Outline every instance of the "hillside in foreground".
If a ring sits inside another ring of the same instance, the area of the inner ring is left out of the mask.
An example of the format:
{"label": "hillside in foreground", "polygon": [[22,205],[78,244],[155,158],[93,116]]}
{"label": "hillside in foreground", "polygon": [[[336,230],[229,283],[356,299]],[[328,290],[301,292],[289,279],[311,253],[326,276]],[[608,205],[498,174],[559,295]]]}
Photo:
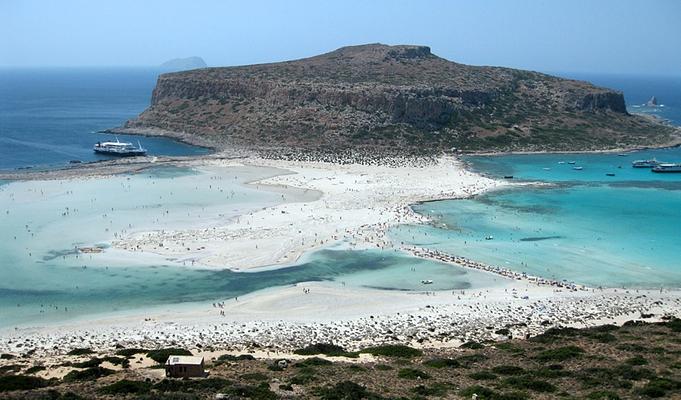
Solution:
{"label": "hillside in foreground", "polygon": [[467,151],[575,151],[661,145],[678,139],[678,131],[643,117],[627,113],[622,93],[594,86],[586,82],[563,79],[539,73],[506,68],[470,66],[449,61],[435,55],[425,46],[392,46],[372,44],[343,48],[311,58],[278,63],[222,68],[208,68],[160,75],[153,93],[151,106],[135,119],[128,121],[121,131],[167,135],[198,143],[208,143],[220,148],[239,147],[263,150],[281,148],[336,152],[350,149],[381,153],[435,153],[456,148]]}
{"label": "hillside in foreground", "polygon": [[[164,379],[161,364],[169,354],[176,354],[184,349],[161,351],[120,348],[108,354],[95,354],[86,349],[75,350],[50,365],[41,360],[3,354],[0,363],[0,397],[11,399],[158,399],[279,399],[291,398],[333,400],[388,399],[419,399],[438,398],[492,400],[553,399],[586,399],[599,400],[669,398],[681,398],[681,320],[669,318],[663,323],[631,321],[621,327],[607,325],[585,329],[555,328],[528,340],[510,339],[502,342],[468,343],[461,347],[423,350],[400,345],[385,345],[350,353],[331,345],[312,345],[298,351],[304,358],[293,359],[284,355],[268,359],[256,359],[251,355],[221,355],[208,360],[209,378]],[[50,373],[60,373],[63,377],[41,378]]]}

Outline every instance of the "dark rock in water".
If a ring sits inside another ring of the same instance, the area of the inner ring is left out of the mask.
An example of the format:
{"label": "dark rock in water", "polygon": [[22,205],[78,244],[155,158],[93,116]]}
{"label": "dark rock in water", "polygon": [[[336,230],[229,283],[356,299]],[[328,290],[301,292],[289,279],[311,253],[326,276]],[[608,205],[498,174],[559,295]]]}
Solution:
{"label": "dark rock in water", "polygon": [[360,151],[376,154],[441,154],[455,148],[462,151],[493,150],[509,151],[570,150],[590,150],[670,142],[674,130],[642,116],[627,114],[623,93],[584,82],[565,79],[535,72],[507,68],[463,65],[434,55],[428,46],[368,44],[341,48],[326,54],[293,61],[246,66],[198,69],[161,75],[153,92],[151,106],[135,119],[129,121],[119,132],[161,132],[186,139],[187,135],[209,141],[217,148],[242,147],[268,152],[303,151],[328,152]]}
{"label": "dark rock in water", "polygon": [[193,56],[195,57],[178,58],[167,61],[160,65],[160,69],[165,72],[172,72],[190,70],[202,68],[206,68],[207,66],[204,60],[200,57]]}
{"label": "dark rock in water", "polygon": [[650,100],[645,104],[650,107],[654,107],[658,105],[657,101],[655,96],[652,96]]}
{"label": "dark rock in water", "polygon": [[69,163],[72,164],[79,164],[82,162],[79,160],[70,160]]}

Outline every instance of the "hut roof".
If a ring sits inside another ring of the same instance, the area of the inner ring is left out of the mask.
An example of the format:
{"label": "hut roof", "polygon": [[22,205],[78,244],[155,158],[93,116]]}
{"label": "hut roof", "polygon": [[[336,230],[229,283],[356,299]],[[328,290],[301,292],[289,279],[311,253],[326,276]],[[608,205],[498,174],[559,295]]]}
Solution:
{"label": "hut roof", "polygon": [[184,365],[199,365],[203,363],[204,359],[203,357],[195,356],[190,356],[170,355],[166,361],[166,365],[175,365],[179,364]]}

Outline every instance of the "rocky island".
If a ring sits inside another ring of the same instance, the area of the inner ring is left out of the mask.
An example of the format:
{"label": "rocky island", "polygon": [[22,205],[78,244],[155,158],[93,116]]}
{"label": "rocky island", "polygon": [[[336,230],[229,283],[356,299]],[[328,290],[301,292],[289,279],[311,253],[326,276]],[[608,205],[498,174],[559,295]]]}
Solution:
{"label": "rocky island", "polygon": [[679,138],[676,130],[641,116],[627,113],[623,93],[579,81],[564,79],[540,73],[507,68],[463,65],[434,55],[427,46],[369,44],[342,48],[322,55],[299,60],[267,64],[194,70],[161,75],[154,90],[150,107],[116,132],[164,135],[221,148],[237,147],[262,151],[286,148],[306,151],[337,152],[350,149],[375,153],[398,152],[402,154],[438,153],[456,148],[465,151],[583,151],[669,144]]}
{"label": "rocky island", "polygon": [[194,57],[181,58],[177,58],[169,60],[161,64],[160,67],[161,70],[167,72],[173,72],[196,69],[201,68],[205,68],[208,66],[205,62],[201,57],[193,56]]}

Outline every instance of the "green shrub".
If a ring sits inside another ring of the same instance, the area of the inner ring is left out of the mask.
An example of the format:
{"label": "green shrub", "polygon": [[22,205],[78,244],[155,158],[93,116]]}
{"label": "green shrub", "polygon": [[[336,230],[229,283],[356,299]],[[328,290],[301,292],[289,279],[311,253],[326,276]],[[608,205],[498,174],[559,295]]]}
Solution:
{"label": "green shrub", "polygon": [[280,372],[286,369],[280,366],[276,363],[272,363],[267,365],[267,369],[271,371],[278,372]]}
{"label": "green shrub", "polygon": [[601,343],[612,343],[618,340],[617,339],[614,335],[613,335],[609,333],[598,333],[590,336],[593,339]]}
{"label": "green shrub", "polygon": [[631,382],[621,380],[614,371],[606,368],[593,367],[578,370],[574,373],[575,377],[587,388],[595,388],[612,387],[626,389],[631,388],[632,386]]}
{"label": "green shrub", "polygon": [[[199,400],[199,396],[195,394],[191,393],[171,392],[167,393],[164,393],[162,397],[163,400]],[[135,396],[135,400],[159,400],[159,396],[153,392],[152,394],[143,394]]]}
{"label": "green shrub", "polygon": [[461,367],[461,363],[458,360],[449,358],[433,358],[423,362],[423,365],[434,368],[457,368]]}
{"label": "green shrub", "polygon": [[485,348],[483,347],[485,346],[480,343],[474,341],[470,341],[465,343],[460,346],[461,348],[470,349],[480,349]]}
{"label": "green shrub", "polygon": [[264,381],[269,379],[270,378],[266,375],[262,373],[258,372],[251,372],[253,373],[248,373],[241,375],[241,378],[245,380],[258,381]]}
{"label": "green shrub", "polygon": [[430,375],[423,371],[417,369],[411,368],[403,368],[398,371],[398,377],[405,379],[429,379]]}
{"label": "green shrub", "polygon": [[520,375],[524,373],[526,371],[522,368],[517,366],[507,365],[499,365],[501,366],[496,366],[492,368],[492,372],[503,375]]}
{"label": "green shrub", "polygon": [[590,393],[587,397],[588,400],[620,400],[620,397],[615,392],[607,391],[597,391]]}
{"label": "green shrub", "polygon": [[630,365],[625,364],[618,366],[613,369],[615,373],[622,377],[623,379],[636,381],[649,378],[654,377],[654,372],[648,369],[644,368],[635,368]]}
{"label": "green shrub", "polygon": [[653,378],[643,387],[639,389],[639,393],[645,395],[649,397],[663,397],[667,395],[669,391],[681,389],[681,382],[666,378]]}
{"label": "green shrub", "polygon": [[19,372],[22,368],[22,366],[17,364],[12,364],[10,365],[0,366],[0,375],[4,375],[5,374]]}
{"label": "green shrub", "polygon": [[144,354],[149,352],[149,350],[145,349],[135,348],[131,348],[129,349],[121,349],[117,350],[115,354],[121,356],[128,358],[129,358],[137,354]]}
{"label": "green shrub", "polygon": [[410,390],[417,395],[422,396],[432,396],[443,397],[447,394],[450,389],[450,385],[438,383],[428,387],[423,385],[418,385]]}
{"label": "green shrub", "polygon": [[681,332],[681,319],[675,318],[673,318],[670,320],[663,324],[671,329],[674,332]]}
{"label": "green shrub", "polygon": [[68,352],[67,355],[72,356],[76,356],[93,354],[95,352],[88,348],[77,348]]}
{"label": "green shrub", "polygon": [[554,385],[546,381],[534,379],[530,377],[513,377],[505,379],[504,383],[515,388],[522,389],[527,389],[532,390],[538,392],[551,393],[556,391],[557,389]]}
{"label": "green shrub", "polygon": [[334,364],[331,361],[317,357],[313,357],[297,363],[294,365],[295,367],[312,366],[326,366]]}
{"label": "green shrub", "polygon": [[268,383],[263,382],[257,386],[241,385],[236,385],[227,390],[228,394],[230,394],[244,398],[248,398],[256,400],[274,400],[278,398],[276,394],[270,390]]}
{"label": "green shrub", "polygon": [[185,349],[177,348],[164,348],[162,349],[154,350],[147,352],[147,357],[148,357],[160,364],[164,364],[168,359],[172,355],[187,356],[191,356],[192,354],[191,352]]}
{"label": "green shrub", "polygon": [[299,385],[304,385],[311,382],[316,380],[315,372],[313,368],[304,366],[299,369],[297,374],[290,378],[289,383]]}
{"label": "green shrub", "polygon": [[12,391],[17,390],[30,390],[45,387],[49,385],[49,381],[39,377],[20,375],[8,375],[6,376],[0,376],[0,392]]}
{"label": "green shrub", "polygon": [[470,398],[477,394],[477,399],[484,400],[493,399],[496,394],[494,391],[488,388],[476,385],[477,386],[468,387],[460,391],[460,395],[466,398]]}
{"label": "green shrub", "polygon": [[151,383],[140,381],[135,381],[124,379],[112,384],[105,386],[100,389],[101,392],[107,394],[140,394],[145,393],[149,391],[151,387]]}
{"label": "green shrub", "polygon": [[471,398],[474,394],[477,395],[477,400],[525,400],[529,398],[526,393],[520,392],[498,393],[488,388],[476,385],[464,389],[459,392],[460,395],[465,398]]}
{"label": "green shrub", "polygon": [[525,350],[519,346],[509,342],[501,342],[503,343],[498,343],[494,345],[495,348],[514,354],[521,354],[525,352]]}
{"label": "green shrub", "polygon": [[347,353],[343,347],[339,346],[329,343],[315,343],[317,344],[312,344],[300,349],[294,350],[294,353],[300,355],[313,355],[322,354],[330,356],[341,356]]}
{"label": "green shrub", "polygon": [[101,377],[109,375],[116,371],[100,367],[95,367],[82,370],[74,370],[65,375],[63,379],[65,382],[84,381],[95,380]]}
{"label": "green shrub", "polygon": [[379,400],[381,397],[369,391],[364,387],[352,381],[344,381],[328,387],[317,389],[315,394],[320,397],[321,400]]}
{"label": "green shrub", "polygon": [[189,391],[197,389],[200,390],[212,390],[217,391],[231,386],[232,382],[223,378],[213,377],[215,378],[211,378],[196,380],[186,380],[164,379],[153,386],[153,389],[163,392],[174,392]]}
{"label": "green shrub", "polygon": [[566,346],[552,349],[548,349],[541,352],[535,357],[541,361],[564,361],[570,359],[575,358],[581,355],[584,351],[582,348],[572,345]]}
{"label": "green shrub", "polygon": [[557,378],[571,376],[571,372],[563,370],[562,366],[553,364],[546,367],[541,367],[537,369],[528,372],[530,375],[537,378]]}
{"label": "green shrub", "polygon": [[625,363],[629,365],[635,366],[639,366],[648,364],[648,361],[643,357],[639,355],[626,359]]}
{"label": "green shrub", "polygon": [[3,353],[4,354],[0,354],[0,359],[3,360],[7,360],[14,359],[15,357],[15,356],[11,354]]}
{"label": "green shrub", "polygon": [[467,368],[469,368],[474,364],[487,360],[488,357],[482,354],[469,354],[471,355],[467,355],[461,356],[456,359],[462,367]]}
{"label": "green shrub", "polygon": [[46,369],[46,367],[44,366],[36,365],[38,366],[33,366],[29,368],[25,371],[25,373],[30,374],[34,374],[38,372],[42,371]]}
{"label": "green shrub", "polygon": [[373,367],[377,370],[387,371],[388,370],[393,370],[394,368],[392,366],[384,364],[377,364]]}
{"label": "green shrub", "polygon": [[72,392],[67,392],[58,396],[57,400],[84,400],[84,398]]}
{"label": "green shrub", "polygon": [[102,360],[97,357],[94,357],[89,360],[77,363],[72,363],[71,366],[78,368],[90,368],[99,366],[102,362]]}
{"label": "green shrub", "polygon": [[497,378],[497,375],[485,370],[481,370],[483,371],[478,371],[473,373],[469,375],[470,378],[476,380],[493,380]]}
{"label": "green shrub", "polygon": [[638,352],[645,352],[647,349],[643,346],[635,343],[623,343],[618,345],[617,344],[616,348],[623,351]]}
{"label": "green shrub", "polygon": [[382,345],[378,346],[366,348],[360,351],[360,353],[368,353],[377,356],[398,357],[405,358],[409,358],[422,355],[422,353],[420,350],[404,345]]}
{"label": "green shrub", "polygon": [[251,360],[255,360],[255,357],[249,354],[244,354],[236,356],[229,354],[226,354],[219,356],[217,360],[220,361],[234,361],[232,362],[238,361]]}

